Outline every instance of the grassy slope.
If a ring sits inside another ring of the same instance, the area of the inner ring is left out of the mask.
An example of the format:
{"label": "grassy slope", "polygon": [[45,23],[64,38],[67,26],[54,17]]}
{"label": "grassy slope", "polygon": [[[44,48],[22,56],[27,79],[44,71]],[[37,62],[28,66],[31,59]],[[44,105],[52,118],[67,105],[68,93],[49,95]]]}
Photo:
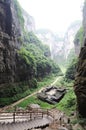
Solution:
{"label": "grassy slope", "polygon": [[[54,106],[52,105],[51,105],[36,98],[38,97],[35,95],[33,96],[32,96],[18,104],[17,106],[19,107],[23,107],[24,108],[28,105],[32,103],[35,103],[40,105],[41,107],[47,109],[45,108],[50,108]],[[42,87],[46,87],[47,85],[51,85],[53,81],[54,82],[55,81],[57,77],[56,78],[53,74],[51,77],[44,78],[43,80],[38,83],[38,88],[34,90],[38,92]],[[58,76],[58,78],[59,78],[59,77]]]}
{"label": "grassy slope", "polygon": [[[64,111],[67,115],[69,115],[74,111],[76,110],[75,106],[76,107],[75,101],[76,103],[75,99],[75,95],[73,89],[72,85],[73,87],[73,83],[65,83],[64,81],[65,86],[66,84],[68,89],[67,92],[67,93],[62,100],[58,103],[54,105],[51,105],[36,98],[38,97],[35,95],[31,97],[30,97],[19,104],[16,106],[21,107],[25,108],[27,105],[28,105],[32,103],[39,104],[42,108],[47,109],[55,107],[59,109],[60,110]],[[59,81],[57,81],[56,85],[59,86],[63,85],[63,78],[59,78]],[[39,86],[41,86],[41,83],[39,83]],[[42,83],[43,85],[43,82]]]}
{"label": "grassy slope", "polygon": [[[54,81],[55,81],[57,77],[55,75],[52,75],[48,76],[40,81],[41,82],[38,82],[37,88],[36,88],[29,90],[29,94],[28,95],[30,96],[30,94],[34,94],[32,93],[37,92],[42,88],[45,87],[50,84]],[[36,102],[36,100],[34,101],[34,96],[31,96],[33,97],[29,97],[30,98],[26,99],[20,103],[19,104],[18,106],[22,107],[26,107],[29,103],[29,102],[32,103],[30,102]],[[16,106],[14,104],[16,103],[17,104],[16,102],[12,104],[12,106]],[[28,93],[28,91],[26,92]],[[7,102],[7,99],[6,100]],[[25,102],[26,102],[26,103],[25,104]],[[23,106],[23,104],[24,104],[24,105]]]}

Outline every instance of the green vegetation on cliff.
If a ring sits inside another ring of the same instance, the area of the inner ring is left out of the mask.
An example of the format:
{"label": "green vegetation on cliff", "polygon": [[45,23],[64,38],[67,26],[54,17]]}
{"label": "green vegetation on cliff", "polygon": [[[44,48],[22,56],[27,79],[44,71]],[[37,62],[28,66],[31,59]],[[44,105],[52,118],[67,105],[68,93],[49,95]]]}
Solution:
{"label": "green vegetation on cliff", "polygon": [[19,51],[20,57],[24,59],[29,66],[31,66],[31,70],[30,70],[31,72],[34,68],[34,71],[32,71],[36,74],[34,75],[36,78],[40,78],[45,77],[45,76],[50,74],[53,73],[58,74],[56,75],[62,74],[60,69],[56,63],[52,60],[50,58],[50,51],[48,47],[48,46],[42,44],[41,41],[39,41],[37,37],[31,32],[27,34],[29,35],[28,36],[27,43],[22,45],[21,49]]}
{"label": "green vegetation on cliff", "polygon": [[0,106],[8,105],[9,104],[20,99],[21,98],[26,96],[27,95],[31,94],[32,90],[37,88],[37,82],[43,78],[44,78],[47,76],[52,75],[53,72],[56,75],[61,75],[62,73],[58,65],[52,60],[51,61],[50,55],[50,51],[48,47],[48,46],[42,44],[42,42],[37,38],[33,32],[27,32],[24,28],[24,19],[22,14],[22,10],[17,0],[14,0],[14,8],[17,14],[19,23],[21,27],[21,32],[22,36],[18,36],[16,40],[17,40],[18,43],[17,44],[19,43],[19,47],[17,48],[16,49],[16,56],[13,57],[13,58],[15,57],[15,66],[13,72],[14,70],[13,77],[13,81],[8,82],[5,84],[0,86],[1,87],[0,92]]}
{"label": "green vegetation on cliff", "polygon": [[23,30],[24,26],[24,19],[22,13],[22,9],[18,1],[16,0],[14,0],[14,5],[17,12],[18,18],[19,18],[19,22]]}
{"label": "green vegetation on cliff", "polygon": [[18,52],[20,56],[26,63],[30,72],[32,72],[31,75],[32,73],[32,77],[36,78],[39,79],[37,78],[42,78],[53,73],[57,75],[61,75],[62,73],[58,65],[52,60],[51,61],[50,54],[50,50],[48,46],[43,44],[42,43],[33,32],[28,32],[25,30],[24,29],[23,35],[24,36],[19,39],[22,39],[22,43],[23,43],[19,51]]}
{"label": "green vegetation on cliff", "polygon": [[73,48],[72,48],[69,53],[66,61],[66,68],[68,68],[71,62],[72,65],[72,61],[75,59],[76,59],[75,49]]}
{"label": "green vegetation on cliff", "polygon": [[77,63],[77,59],[75,59],[77,58],[73,59],[66,71],[65,76],[66,79],[69,80],[74,80],[75,78],[76,69]]}
{"label": "green vegetation on cliff", "polygon": [[[6,87],[8,88],[3,89],[3,87],[0,88],[0,107],[2,107],[10,104],[18,100],[27,96],[28,95],[32,94],[32,93],[37,91],[41,88],[50,84],[56,79],[55,75],[49,75],[51,76],[46,76],[46,77],[41,79],[41,80],[37,82],[36,80],[30,80],[30,84],[29,81],[27,85],[27,82],[18,83],[12,84],[8,84]],[[31,101],[33,100],[30,98],[28,99],[31,99],[30,103],[31,102],[36,102],[35,101]],[[25,103],[24,108],[26,105],[26,101],[24,101],[24,105]],[[34,87],[30,87],[32,83],[33,86],[34,84]],[[29,103],[28,101],[27,104]]]}
{"label": "green vegetation on cliff", "polygon": [[84,32],[83,27],[80,27],[80,28],[77,33],[76,32],[75,39],[74,40],[75,44],[79,44],[82,45],[83,41],[83,34]]}
{"label": "green vegetation on cliff", "polygon": [[[19,38],[22,43],[23,43],[19,51],[18,51],[20,58],[25,62],[23,63],[27,65],[26,69],[27,67],[27,70],[30,70],[26,72],[29,74],[25,75],[23,75],[29,77],[30,74],[30,79],[33,78],[31,79],[36,78],[41,78],[45,77],[45,76],[53,73],[58,74],[56,75],[62,74],[60,69],[57,64],[50,59],[50,51],[48,47],[48,46],[42,44],[41,42],[36,36],[33,32],[27,32],[24,28],[23,33],[23,36]],[[18,15],[19,21],[21,21],[22,22],[21,27],[23,24],[23,29],[24,27],[23,20],[22,21],[23,17],[21,12],[21,8],[18,3],[17,0],[15,0],[16,5],[18,9]],[[28,73],[29,72],[31,73]]]}

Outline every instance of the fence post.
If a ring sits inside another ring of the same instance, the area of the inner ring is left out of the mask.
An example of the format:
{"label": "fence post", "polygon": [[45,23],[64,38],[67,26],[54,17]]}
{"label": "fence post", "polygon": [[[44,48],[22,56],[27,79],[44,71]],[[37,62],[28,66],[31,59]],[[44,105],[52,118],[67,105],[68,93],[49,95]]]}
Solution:
{"label": "fence post", "polygon": [[36,119],[37,114],[37,110],[35,108],[33,111],[33,118]]}
{"label": "fence post", "polygon": [[48,109],[47,110],[47,118],[49,116]]}
{"label": "fence post", "polygon": [[38,116],[38,108],[37,110],[37,118]]}
{"label": "fence post", "polygon": [[32,112],[30,112],[30,120],[32,120]]}
{"label": "fence post", "polygon": [[43,110],[42,112],[42,119],[43,117]]}
{"label": "fence post", "polygon": [[15,112],[13,112],[13,121],[15,124]]}

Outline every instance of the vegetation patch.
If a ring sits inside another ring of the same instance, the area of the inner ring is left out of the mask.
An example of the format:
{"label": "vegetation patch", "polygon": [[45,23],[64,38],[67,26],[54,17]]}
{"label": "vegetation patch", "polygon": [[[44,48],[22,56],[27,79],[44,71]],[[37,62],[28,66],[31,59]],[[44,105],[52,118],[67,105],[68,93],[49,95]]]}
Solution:
{"label": "vegetation patch", "polygon": [[22,9],[18,1],[16,0],[14,0],[14,3],[15,9],[17,12],[19,22],[23,30],[24,30],[24,19],[22,13]]}
{"label": "vegetation patch", "polygon": [[76,99],[73,89],[70,89],[70,91],[69,89],[67,93],[61,101],[62,102],[58,103],[58,107],[57,105],[58,109],[59,109],[63,111],[68,115],[69,115],[76,110]]}
{"label": "vegetation patch", "polygon": [[[14,84],[13,86],[13,83],[11,87],[10,85],[7,89],[5,88],[1,89],[0,92],[0,107],[2,107],[10,104],[16,101],[17,101],[22,98],[26,97],[28,95],[32,94],[32,93],[37,91],[41,88],[45,86],[46,86],[54,81],[56,77],[54,76],[56,75],[50,75],[52,76],[48,76],[43,79],[40,79],[40,82],[36,82],[34,78],[33,82],[32,80],[32,84],[30,81],[30,86],[31,84],[35,86],[31,87],[29,87],[27,83]],[[34,85],[33,83],[34,82]]]}
{"label": "vegetation patch", "polygon": [[68,80],[74,80],[75,79],[76,69],[78,60],[76,59],[77,58],[73,59],[66,71],[65,75],[65,79]]}
{"label": "vegetation patch", "polygon": [[[65,87],[68,88],[67,92],[62,100],[58,103],[54,105],[52,105],[43,101],[39,100],[36,95],[30,97],[17,105],[19,107],[27,108],[26,107],[26,106],[33,103],[41,105],[39,106],[45,109],[54,108],[60,109],[59,110],[63,111],[68,115],[69,115],[75,111],[76,109],[76,97],[73,90],[73,83],[68,83],[66,82],[65,84],[69,85]],[[59,81],[57,81],[56,85],[57,85],[58,88],[60,84],[61,87],[61,85],[61,80],[63,83],[63,78],[59,78]],[[58,82],[59,82],[60,82],[59,84]]]}
{"label": "vegetation patch", "polygon": [[33,103],[36,104],[40,105],[41,107],[41,108],[45,109],[52,108],[54,106],[52,105],[51,105],[38,99],[36,96],[37,95],[30,97],[23,102],[22,102],[16,106],[26,108],[27,105],[28,107],[28,105]]}
{"label": "vegetation patch", "polygon": [[83,27],[80,27],[80,28],[75,36],[74,43],[75,41],[75,44],[81,43],[80,44],[81,47],[83,42],[84,37],[82,36],[84,36],[84,32]]}

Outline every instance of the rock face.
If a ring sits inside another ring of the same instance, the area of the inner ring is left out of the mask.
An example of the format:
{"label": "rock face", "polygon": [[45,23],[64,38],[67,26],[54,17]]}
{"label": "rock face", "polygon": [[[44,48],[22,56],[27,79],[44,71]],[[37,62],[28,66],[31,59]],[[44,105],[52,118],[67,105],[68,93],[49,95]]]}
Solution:
{"label": "rock face", "polygon": [[27,12],[22,9],[22,13],[24,18],[24,23],[25,21],[24,25],[25,29],[29,32],[31,31],[34,32],[35,30],[35,22],[34,18],[27,13]]}
{"label": "rock face", "polygon": [[81,22],[80,21],[76,21],[72,23],[67,30],[67,31],[64,38],[64,46],[65,50],[64,48],[66,60],[67,58],[70,53],[71,49],[74,49],[75,51],[75,55],[76,53],[76,47],[79,52],[80,48],[79,49],[80,45],[79,43],[79,47],[78,47],[77,43],[75,46],[74,41],[75,36],[81,25]]}
{"label": "rock face", "polygon": [[[77,72],[75,82],[74,89],[75,87],[75,93],[77,97],[77,101],[78,111],[81,116],[86,118],[86,40],[84,40],[84,43],[82,48],[81,49],[80,55],[79,56],[79,60],[77,68]],[[83,20],[84,34],[84,39],[86,39],[86,1],[84,6],[83,13]]]}
{"label": "rock face", "polygon": [[[4,1],[2,2],[1,0],[0,5],[0,84],[3,84],[9,82],[13,82],[15,78],[14,79],[15,75],[15,71],[14,73],[16,66],[15,60],[16,58],[16,50],[19,46],[17,39],[15,39],[15,37],[17,38],[20,34],[21,30],[18,20],[16,10],[15,12],[14,4],[12,0],[7,0],[9,1]],[[17,19],[15,23],[15,18]]]}
{"label": "rock face", "polygon": [[75,81],[75,87],[74,85],[75,89],[75,92],[77,97],[78,109],[79,113],[84,117],[86,117],[86,46],[84,46],[81,50],[79,57],[79,61],[77,69],[77,73]]}
{"label": "rock face", "polygon": [[17,13],[17,11],[15,9],[15,5],[13,1],[11,0],[5,0],[3,1],[4,0],[0,1],[0,31],[7,33],[9,36],[13,36],[18,35],[16,36],[20,35],[21,32],[19,22],[17,16],[18,18]]}
{"label": "rock face", "polygon": [[74,42],[75,50],[75,52],[78,57],[80,53],[80,43],[78,39]]}
{"label": "rock face", "polygon": [[[86,37],[86,1],[85,1],[83,9],[83,21],[84,33],[84,40]],[[84,46],[84,41],[83,44]]]}
{"label": "rock face", "polygon": [[19,41],[19,39],[22,34],[22,30],[18,16],[17,8],[15,4],[16,2],[16,0],[0,0],[0,85],[3,84],[14,82],[19,82],[25,80],[27,80],[29,77],[27,75],[28,66],[23,59],[20,58],[17,52],[21,45],[21,41]]}

